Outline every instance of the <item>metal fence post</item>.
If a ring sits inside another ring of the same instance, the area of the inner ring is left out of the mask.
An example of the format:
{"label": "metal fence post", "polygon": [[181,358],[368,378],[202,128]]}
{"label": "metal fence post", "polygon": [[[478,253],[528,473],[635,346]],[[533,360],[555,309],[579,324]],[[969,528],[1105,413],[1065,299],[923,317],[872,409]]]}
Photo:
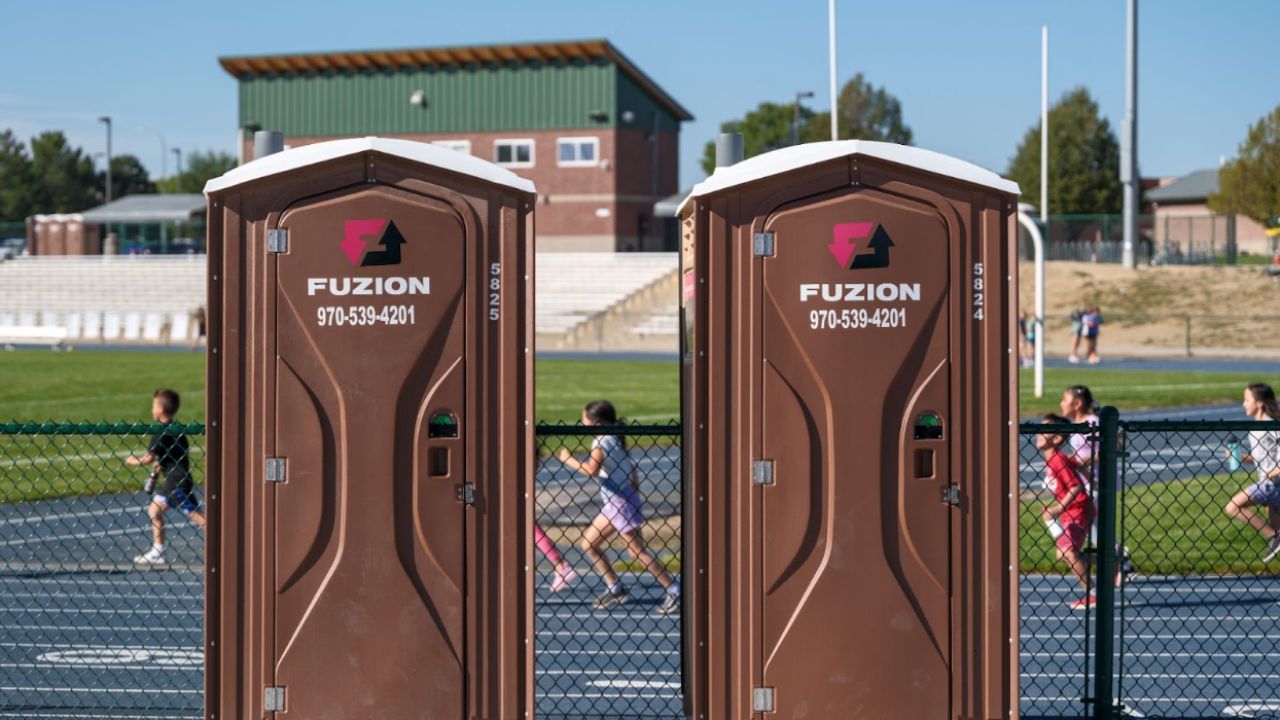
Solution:
{"label": "metal fence post", "polygon": [[1115,566],[1119,429],[1119,413],[1114,406],[1103,407],[1100,413],[1100,431],[1098,452],[1099,468],[1097,494],[1098,521],[1096,595],[1095,692],[1095,719],[1110,720],[1115,717],[1113,691],[1115,607]]}

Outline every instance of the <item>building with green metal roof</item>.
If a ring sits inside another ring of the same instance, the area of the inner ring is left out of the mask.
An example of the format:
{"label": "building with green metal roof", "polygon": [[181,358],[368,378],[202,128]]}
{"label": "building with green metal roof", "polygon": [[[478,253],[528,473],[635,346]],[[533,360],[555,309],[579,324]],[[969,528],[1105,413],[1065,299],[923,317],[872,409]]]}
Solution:
{"label": "building with green metal roof", "polygon": [[289,147],[339,138],[373,135],[434,142],[493,161],[533,181],[538,189],[537,233],[539,250],[618,250],[667,249],[652,215],[654,202],[677,191],[679,123],[693,119],[687,110],[605,39],[500,45],[223,57],[219,64],[239,82],[239,119],[242,159],[249,156],[253,130],[282,131]]}

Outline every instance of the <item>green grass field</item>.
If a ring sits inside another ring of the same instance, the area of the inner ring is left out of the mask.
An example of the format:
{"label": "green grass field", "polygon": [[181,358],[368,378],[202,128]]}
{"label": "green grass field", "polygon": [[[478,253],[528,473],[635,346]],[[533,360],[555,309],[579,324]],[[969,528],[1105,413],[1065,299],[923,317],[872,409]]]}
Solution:
{"label": "green grass field", "polygon": [[[76,352],[21,351],[0,353],[0,421],[149,421],[150,396],[157,387],[172,387],[181,394],[184,406],[178,418],[186,422],[204,422],[204,361],[202,353]],[[663,423],[678,419],[679,364],[672,361],[602,361],[545,359],[536,362],[536,403],[539,422],[575,422],[584,403],[599,398],[611,399],[626,419],[646,423]],[[1062,368],[1046,369],[1046,396],[1040,399],[1032,398],[1030,369],[1021,371],[1020,412],[1023,418],[1056,409],[1063,388],[1074,383],[1088,383],[1100,402],[1130,410],[1237,401],[1245,383],[1256,380],[1276,382],[1279,378],[1261,378],[1239,373],[1192,373]]]}
{"label": "green grass field", "polygon": [[[0,353],[0,421],[99,421],[150,422],[150,398],[156,388],[169,387],[179,391],[183,405],[178,419],[187,423],[204,422],[204,356],[198,353],[74,352],[21,351]],[[576,422],[585,403],[600,398],[610,399],[626,419],[646,423],[665,423],[678,420],[678,364],[674,361],[611,361],[541,360],[536,363],[537,419],[548,422]]]}
{"label": "green grass field", "polygon": [[[1259,533],[1241,523],[1230,520],[1222,510],[1227,500],[1248,482],[1244,475],[1218,475],[1133,487],[1125,492],[1123,502],[1126,543],[1138,572],[1145,575],[1189,573],[1198,574],[1265,574],[1275,572],[1259,561],[1265,545]],[[1067,572],[1066,564],[1056,561],[1054,543],[1039,517],[1045,502],[1038,498],[1024,498],[1020,504],[1020,567],[1023,572],[1061,574]]]}
{"label": "green grass field", "polygon": [[1021,369],[1019,402],[1020,414],[1024,418],[1050,411],[1058,412],[1063,389],[1073,384],[1085,384],[1091,389],[1097,401],[1105,405],[1114,405],[1122,411],[1133,410],[1240,401],[1244,386],[1250,382],[1261,381],[1276,384],[1280,378],[1270,378],[1241,373],[1165,372],[1062,368],[1045,368],[1045,396],[1037,399],[1033,397],[1033,375],[1030,369]]}

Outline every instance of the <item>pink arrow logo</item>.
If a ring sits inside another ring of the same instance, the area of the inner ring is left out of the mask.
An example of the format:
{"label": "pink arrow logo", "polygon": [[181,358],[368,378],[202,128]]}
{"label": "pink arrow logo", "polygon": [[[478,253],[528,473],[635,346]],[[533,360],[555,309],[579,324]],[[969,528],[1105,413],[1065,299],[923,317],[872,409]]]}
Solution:
{"label": "pink arrow logo", "polygon": [[871,231],[875,224],[871,222],[862,222],[858,223],[850,223],[834,224],[833,229],[833,242],[827,247],[839,265],[843,268],[848,268],[858,246],[852,240],[865,238],[870,235]]}
{"label": "pink arrow logo", "polygon": [[359,266],[366,247],[366,237],[378,237],[387,221],[383,219],[362,219],[360,220],[349,220],[344,223],[344,238],[340,244],[352,266]]}

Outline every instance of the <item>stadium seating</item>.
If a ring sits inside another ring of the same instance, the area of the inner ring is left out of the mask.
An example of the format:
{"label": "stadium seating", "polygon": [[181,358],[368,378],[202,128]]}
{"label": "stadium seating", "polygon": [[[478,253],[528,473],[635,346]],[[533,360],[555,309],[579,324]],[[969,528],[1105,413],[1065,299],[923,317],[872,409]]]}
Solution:
{"label": "stadium seating", "polygon": [[675,253],[584,253],[542,253],[537,255],[536,305],[536,330],[539,335],[570,334],[589,320],[614,308],[637,293],[677,272],[678,258]]}
{"label": "stadium seating", "polygon": [[[206,302],[206,258],[202,255],[178,256],[84,256],[22,257],[0,262],[0,326],[65,330],[66,342],[187,343],[192,336],[192,311]],[[674,297],[651,297],[658,286],[664,294],[677,273],[678,259],[676,253],[579,253],[538,253],[537,258],[536,299],[536,332],[546,347],[572,348],[582,335],[600,333],[591,323],[609,322],[612,337],[619,334],[642,338],[676,335]]]}
{"label": "stadium seating", "polygon": [[183,256],[72,256],[22,257],[0,262],[0,314],[8,317],[15,327],[64,328],[67,343],[107,341],[162,343],[174,316],[188,318],[192,309],[206,302],[206,263],[203,255]]}
{"label": "stadium seating", "polygon": [[679,331],[679,307],[673,303],[662,306],[655,312],[650,313],[639,323],[632,326],[629,330],[632,334],[642,337],[669,336],[676,336]]}

